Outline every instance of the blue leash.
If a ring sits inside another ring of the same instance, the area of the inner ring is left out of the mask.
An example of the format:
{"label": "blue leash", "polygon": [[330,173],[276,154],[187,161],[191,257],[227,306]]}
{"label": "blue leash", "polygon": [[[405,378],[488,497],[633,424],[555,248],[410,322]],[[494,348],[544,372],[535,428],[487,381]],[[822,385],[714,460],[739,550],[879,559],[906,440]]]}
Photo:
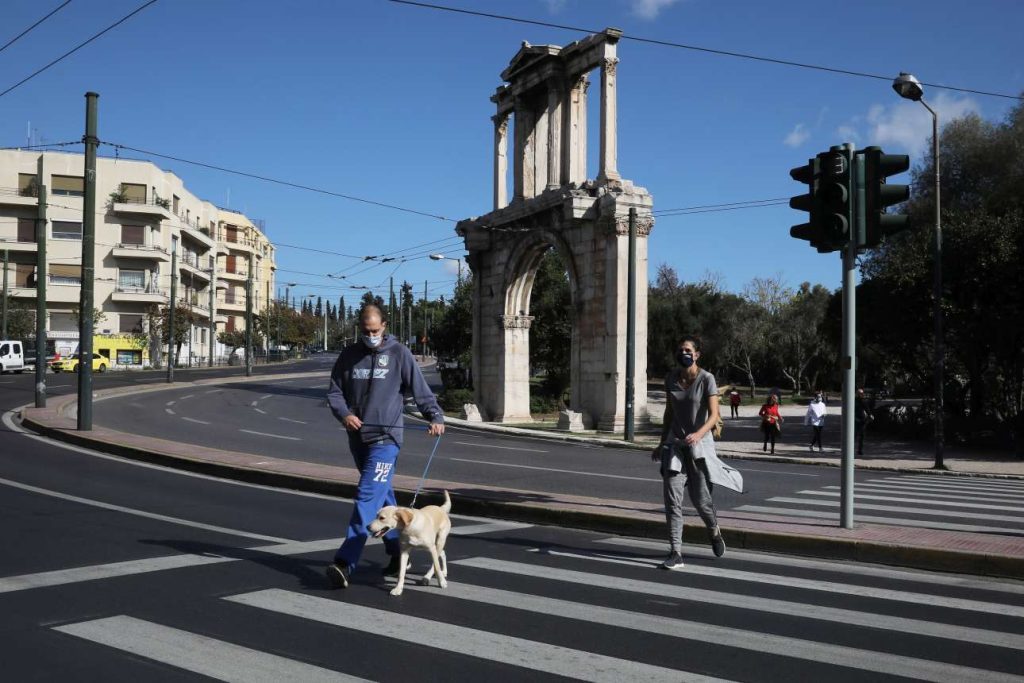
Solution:
{"label": "blue leash", "polygon": [[441,435],[438,435],[425,467],[423,474],[417,485],[412,501],[409,507],[414,507],[418,495],[425,480],[433,458],[439,445],[441,439]]}

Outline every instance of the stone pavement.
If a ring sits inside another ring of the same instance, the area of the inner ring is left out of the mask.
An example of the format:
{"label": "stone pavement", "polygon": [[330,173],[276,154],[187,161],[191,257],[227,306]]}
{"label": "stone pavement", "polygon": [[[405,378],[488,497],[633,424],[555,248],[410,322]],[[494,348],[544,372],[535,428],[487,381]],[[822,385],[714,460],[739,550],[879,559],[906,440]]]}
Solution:
{"label": "stone pavement", "polygon": [[[760,515],[735,511],[719,514],[723,534],[730,547],[889,564],[935,570],[1024,578],[1024,538],[1011,535],[960,532],[860,523],[851,531],[817,520]],[[354,494],[358,478],[353,468],[314,464],[209,448],[121,432],[97,426],[90,432],[77,432],[74,419],[75,395],[50,399],[48,409],[22,408],[22,425],[35,431],[60,440],[133,459],[260,484],[349,497]],[[430,479],[424,484],[424,503],[448,489],[457,513],[593,530],[607,533],[664,539],[667,535],[663,509],[655,495],[649,504],[509,489]],[[249,381],[245,377],[97,391],[97,398],[126,393]],[[400,500],[408,500],[419,481],[416,477],[394,476],[394,485]],[[708,543],[705,529],[701,526],[686,525],[686,542]],[[274,376],[278,379],[323,375],[316,372]],[[606,439],[587,439],[591,442],[624,445],[621,441]],[[514,428],[494,426],[493,431],[510,431]],[[537,435],[536,430],[515,430]],[[552,434],[554,438],[577,438]]]}

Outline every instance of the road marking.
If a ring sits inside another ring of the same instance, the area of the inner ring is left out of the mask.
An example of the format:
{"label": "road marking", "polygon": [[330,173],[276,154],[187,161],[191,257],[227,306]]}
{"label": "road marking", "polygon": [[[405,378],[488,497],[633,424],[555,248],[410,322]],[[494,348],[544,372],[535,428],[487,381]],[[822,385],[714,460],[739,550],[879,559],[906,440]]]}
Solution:
{"label": "road marking", "polygon": [[[957,609],[990,614],[998,614],[1020,618],[1024,616],[1024,606],[1020,606],[935,595],[827,581],[715,567],[703,565],[691,573],[707,576],[807,590],[917,604],[930,604],[938,601],[943,608]],[[593,561],[634,566],[657,567],[659,560],[626,557],[594,553],[586,554],[537,549],[538,551],[553,556],[566,557]]]}
{"label": "road marking", "polygon": [[54,630],[218,680],[245,683],[252,681],[362,682],[366,680],[290,659],[124,615],[55,627]]}
{"label": "road marking", "polygon": [[49,387],[47,388],[66,388],[72,386],[74,386],[70,384],[52,384],[47,386]]}
{"label": "road marking", "polygon": [[232,602],[349,629],[356,628],[379,637],[399,639],[423,647],[433,648],[580,680],[620,683],[628,680],[669,682],[698,681],[707,682],[721,680],[675,670],[481,630],[449,624],[436,619],[429,619],[276,589],[268,589],[224,598]]}
{"label": "road marking", "polygon": [[176,400],[172,400],[165,403],[166,406],[173,406],[176,402]]}
{"label": "road marking", "polygon": [[[910,492],[905,489],[876,484],[857,483],[855,487],[856,492],[865,491],[872,493],[894,494],[898,493],[914,495],[920,497],[932,499],[948,499],[962,494],[965,492],[928,492],[916,491]],[[1001,495],[987,494],[978,495],[971,492],[969,500],[988,502],[1017,502],[1021,500],[1021,496],[1012,494]],[[824,486],[823,489],[841,490],[841,486]]]}
{"label": "road marking", "polygon": [[955,492],[962,493],[974,493],[981,492],[995,494],[1017,494],[1024,493],[1024,487],[1017,484],[1009,485],[981,483],[976,478],[972,478],[967,484],[939,482],[913,482],[895,479],[875,480],[870,483],[879,483],[888,486],[896,487],[913,491],[922,490]]}
{"label": "road marking", "polygon": [[257,407],[254,408],[255,411],[265,415],[266,413],[267,412]]}
{"label": "road marking", "polygon": [[[917,514],[931,516],[1010,522],[1024,523],[1024,517],[1020,516],[998,515],[992,514],[942,510],[862,503],[857,503],[856,508],[862,509],[886,512],[898,512],[906,514]],[[832,507],[840,506],[840,501],[826,500],[817,500],[787,497],[773,497],[766,501],[794,504],[801,504]]]}
{"label": "road marking", "polygon": [[169,408],[165,408],[165,412],[171,415],[176,415],[175,411],[174,411]]}
{"label": "road marking", "polygon": [[179,400],[185,400],[193,398],[194,394],[187,394],[189,395],[181,396]]}
{"label": "road marking", "polygon": [[[452,564],[515,575],[638,594],[647,597],[654,595],[662,598],[716,605],[729,604],[741,609],[869,628],[916,634],[953,640],[961,640],[1020,650],[1024,649],[1021,638],[1016,634],[895,616],[747,595],[738,600],[732,591],[715,591],[684,585],[631,579],[586,572],[479,557],[451,561]],[[703,567],[698,567],[693,573],[700,573]],[[515,606],[518,601],[512,601],[510,605]]]}
{"label": "road marking", "polygon": [[273,394],[268,394],[263,396],[262,396],[257,400],[263,400],[268,399],[274,396]]}
{"label": "road marking", "polygon": [[[766,552],[751,552],[729,548],[728,553],[731,560],[835,572],[895,580],[910,581],[977,590],[988,590],[1024,595],[1024,583],[1005,582],[1001,580],[955,574],[942,574],[930,571],[914,571],[867,565],[843,563],[836,561],[816,560],[793,556],[777,555]],[[667,552],[667,542],[621,537],[597,539],[594,543],[662,552]],[[709,559],[713,556],[710,548],[685,546],[686,555],[696,555]],[[1024,639],[1020,646],[1024,650]]]}
{"label": "road marking", "polygon": [[500,522],[486,522],[473,525],[457,526],[453,526],[450,532],[451,535],[462,536],[477,535],[501,531],[507,531],[532,528],[531,524],[512,522]]}
{"label": "road marking", "polygon": [[251,434],[256,435],[274,438],[290,440],[297,441],[301,441],[302,439],[298,437],[294,437],[274,434],[266,433],[252,430],[244,429],[239,429],[239,431]]}
{"label": "road marking", "polygon": [[191,422],[206,425],[212,424],[210,422],[202,420],[189,417],[182,417],[183,420]]}
{"label": "road marking", "polygon": [[257,406],[258,402],[258,399],[253,401],[250,404],[251,407],[253,407]]}
{"label": "road marking", "polygon": [[42,495],[122,513],[187,526],[194,528],[264,541],[282,543],[291,541],[282,538],[232,529],[144,511],[81,497],[41,488],[6,479],[0,479],[0,484]]}
{"label": "road marking", "polygon": [[549,451],[543,450],[514,447],[501,446],[489,444],[486,442],[470,442],[456,441],[453,443],[464,445],[478,446],[490,449],[496,449],[542,453],[546,453]]}
{"label": "road marking", "polygon": [[[777,470],[763,470],[745,467],[740,465],[742,472],[757,472],[775,474],[777,475],[781,473],[786,477],[795,476],[799,476],[817,478],[824,476],[825,475],[800,473],[784,472]],[[729,459],[728,455],[723,455],[722,459]]]}
{"label": "road marking", "polygon": [[209,394],[221,393],[224,390],[220,389],[213,389],[203,392],[203,393],[208,395]]}
{"label": "road marking", "polygon": [[[968,525],[937,521],[897,518],[893,517],[866,515],[855,513],[855,518],[859,521],[893,525],[955,531],[991,533],[1006,533],[1008,528],[980,525]],[[757,505],[744,505],[732,509],[735,511],[764,513],[776,516],[813,518],[838,522],[840,518],[839,514],[820,510],[806,510],[794,508],[781,508]]]}
{"label": "road marking", "polygon": [[447,460],[475,464],[491,465],[497,467],[503,467],[534,470],[572,474],[576,475],[628,480],[636,481],[653,482],[661,481],[660,479],[607,474],[545,467],[485,461],[452,457],[446,457]]}
{"label": "road marking", "polygon": [[[738,649],[786,657],[913,679],[945,683],[950,680],[986,680],[991,671],[952,664],[769,633],[634,612],[621,609],[596,606],[564,600],[460,583],[450,583],[445,596],[493,606],[500,606],[589,623],[651,633]],[[414,591],[431,591],[430,587],[410,586]],[[1016,676],[1004,675],[1002,680],[1019,680]]]}
{"label": "road marking", "polygon": [[[960,502],[944,500],[936,500],[879,495],[873,495],[869,493],[858,493],[859,488],[855,488],[855,499],[874,500],[897,502],[915,503],[953,507],[960,507],[989,510],[1016,511],[1021,511],[1021,504],[1009,506],[1005,505],[993,505],[970,502]],[[797,495],[813,495],[835,497],[841,496],[841,492],[827,491],[816,491],[806,490],[797,492]]]}
{"label": "road marking", "polygon": [[297,420],[285,417],[278,417],[279,420],[300,424],[307,424],[307,421]]}

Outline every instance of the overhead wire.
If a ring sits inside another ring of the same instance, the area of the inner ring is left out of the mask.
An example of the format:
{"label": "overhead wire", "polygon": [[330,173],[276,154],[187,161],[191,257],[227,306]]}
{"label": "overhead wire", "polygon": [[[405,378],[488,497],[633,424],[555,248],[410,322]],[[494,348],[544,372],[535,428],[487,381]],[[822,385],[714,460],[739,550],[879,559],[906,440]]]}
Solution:
{"label": "overhead wire", "polygon": [[70,4],[71,0],[66,0],[63,3],[51,11],[43,17],[31,25],[16,36],[0,47],[0,52],[2,52],[21,38],[30,32],[66,6]]}
{"label": "overhead wire", "polygon": [[156,2],[158,0],[148,0],[148,1],[106,28],[86,40],[62,55],[0,93],[0,97],[2,97],[28,81],[34,78],[95,40]]}
{"label": "overhead wire", "polygon": [[[893,76],[882,75],[827,66],[731,51],[625,34],[621,34],[620,39],[649,44],[775,64],[779,65],[878,80],[893,81]],[[601,29],[593,29],[472,10],[410,0],[387,0],[392,3],[487,18],[585,33],[603,33]],[[934,83],[922,83],[922,85],[938,89],[1017,100],[1022,100],[1022,96],[945,85]]]}

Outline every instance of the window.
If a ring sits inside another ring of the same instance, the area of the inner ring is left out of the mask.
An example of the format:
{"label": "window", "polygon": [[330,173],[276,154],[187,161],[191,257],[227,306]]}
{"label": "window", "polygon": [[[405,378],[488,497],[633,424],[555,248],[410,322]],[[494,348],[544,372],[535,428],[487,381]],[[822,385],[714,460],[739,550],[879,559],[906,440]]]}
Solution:
{"label": "window", "polygon": [[37,176],[33,174],[18,174],[18,192],[19,196],[38,196],[38,189]]}
{"label": "window", "polygon": [[129,245],[144,245],[145,241],[145,227],[133,225],[122,225],[121,230],[121,243]]}
{"label": "window", "polygon": [[227,242],[238,243],[238,228],[235,226],[228,225],[225,232],[226,236],[225,238]]}
{"label": "window", "polygon": [[10,345],[5,343],[1,345],[0,346],[0,356],[5,356],[9,354],[10,352]]}
{"label": "window", "polygon": [[225,272],[228,273],[237,273],[236,256],[234,255],[229,255],[226,257]]}
{"label": "window", "polygon": [[203,329],[200,329],[200,344],[206,344],[206,339],[207,331],[205,328],[201,328]]}
{"label": "window", "polygon": [[122,365],[141,365],[142,361],[142,350],[130,350],[118,349],[116,353],[117,364]]}
{"label": "window", "polygon": [[177,195],[172,195],[172,211],[176,216],[179,212],[179,207],[180,199]]}
{"label": "window", "polygon": [[82,240],[82,226],[81,222],[63,221],[52,221],[52,237],[55,239],[61,239]]}
{"label": "window", "polygon": [[81,274],[82,270],[80,265],[72,265],[54,264],[49,266],[49,283],[57,285],[71,285],[76,286],[81,284]]}
{"label": "window", "polygon": [[53,175],[51,178],[51,191],[53,195],[76,196],[80,197],[84,195],[84,178],[80,176],[67,176]]}
{"label": "window", "polygon": [[35,227],[35,220],[28,218],[18,218],[17,229],[17,242],[36,242]]}
{"label": "window", "polygon": [[145,290],[145,270],[130,270],[122,269],[119,271],[118,284],[118,288],[123,291],[126,290]]}
{"label": "window", "polygon": [[230,333],[235,331],[235,318],[232,316],[228,316],[226,322],[225,327],[225,331]]}
{"label": "window", "polygon": [[132,334],[142,332],[142,326],[143,316],[140,314],[120,314],[119,319],[119,332],[123,334]]}
{"label": "window", "polygon": [[121,191],[124,197],[126,203],[137,204],[147,204],[147,187],[143,184],[121,183]]}

